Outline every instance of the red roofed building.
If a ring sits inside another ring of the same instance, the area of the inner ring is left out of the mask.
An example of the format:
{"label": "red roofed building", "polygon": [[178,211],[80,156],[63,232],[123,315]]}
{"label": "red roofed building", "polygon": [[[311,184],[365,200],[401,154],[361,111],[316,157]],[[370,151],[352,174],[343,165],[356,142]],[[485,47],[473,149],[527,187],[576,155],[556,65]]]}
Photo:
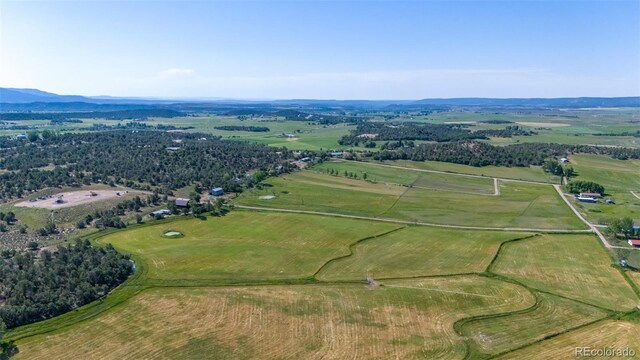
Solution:
{"label": "red roofed building", "polygon": [[629,239],[628,241],[629,245],[633,246],[634,247],[640,247],[640,239]]}

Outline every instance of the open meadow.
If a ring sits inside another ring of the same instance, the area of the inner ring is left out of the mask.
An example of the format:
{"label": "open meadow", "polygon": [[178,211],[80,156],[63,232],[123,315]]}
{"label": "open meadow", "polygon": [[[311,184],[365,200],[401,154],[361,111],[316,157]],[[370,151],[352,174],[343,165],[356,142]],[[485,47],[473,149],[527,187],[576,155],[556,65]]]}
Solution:
{"label": "open meadow", "polygon": [[[516,182],[499,181],[500,195],[496,196],[487,193],[493,188],[493,180],[450,175],[418,173],[420,187],[410,187],[386,183],[375,183],[308,171],[304,171],[267,180],[262,190],[245,192],[236,201],[241,205],[324,212],[448,225],[484,227],[534,228],[545,229],[583,229],[583,225],[569,210],[551,186]],[[390,179],[394,174],[413,171],[388,168],[386,178]],[[397,178],[408,178],[404,174]]]}

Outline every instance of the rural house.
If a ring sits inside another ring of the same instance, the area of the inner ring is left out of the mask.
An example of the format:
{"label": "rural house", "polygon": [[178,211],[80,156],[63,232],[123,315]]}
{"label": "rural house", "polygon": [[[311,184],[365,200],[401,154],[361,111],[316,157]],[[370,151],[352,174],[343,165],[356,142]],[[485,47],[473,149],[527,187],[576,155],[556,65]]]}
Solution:
{"label": "rural house", "polygon": [[634,239],[632,238],[628,240],[629,245],[630,245],[634,247],[640,247],[640,239]]}

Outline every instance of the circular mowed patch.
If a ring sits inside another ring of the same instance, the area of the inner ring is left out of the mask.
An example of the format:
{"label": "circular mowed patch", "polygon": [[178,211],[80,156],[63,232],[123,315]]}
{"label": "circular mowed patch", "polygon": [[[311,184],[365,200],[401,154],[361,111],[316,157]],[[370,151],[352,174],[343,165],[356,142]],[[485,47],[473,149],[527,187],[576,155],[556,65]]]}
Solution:
{"label": "circular mowed patch", "polygon": [[184,237],[183,233],[180,232],[175,230],[168,230],[163,233],[164,238],[165,237],[170,238],[179,238]]}

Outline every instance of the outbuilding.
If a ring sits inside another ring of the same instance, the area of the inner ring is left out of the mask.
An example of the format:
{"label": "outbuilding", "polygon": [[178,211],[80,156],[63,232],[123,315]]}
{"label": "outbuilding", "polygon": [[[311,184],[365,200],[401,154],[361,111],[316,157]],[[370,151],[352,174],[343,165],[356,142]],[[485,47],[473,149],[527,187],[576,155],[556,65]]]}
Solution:
{"label": "outbuilding", "polygon": [[215,187],[217,188],[213,188],[209,191],[209,195],[214,196],[222,196],[224,193],[223,188],[219,187]]}
{"label": "outbuilding", "polygon": [[175,205],[178,207],[188,207],[189,199],[183,198],[177,198],[175,201]]}
{"label": "outbuilding", "polygon": [[154,216],[158,216],[171,214],[170,210],[166,209],[162,209],[154,211],[151,214]]}
{"label": "outbuilding", "polygon": [[581,192],[578,197],[589,198],[597,199],[601,197],[601,194],[599,193]]}

